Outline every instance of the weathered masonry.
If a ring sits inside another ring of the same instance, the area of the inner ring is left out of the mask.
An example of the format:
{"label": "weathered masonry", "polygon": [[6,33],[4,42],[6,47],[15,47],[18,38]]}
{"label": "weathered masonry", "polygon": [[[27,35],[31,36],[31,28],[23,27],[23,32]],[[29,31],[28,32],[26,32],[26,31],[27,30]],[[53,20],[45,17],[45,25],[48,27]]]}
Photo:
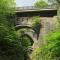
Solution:
{"label": "weathered masonry", "polygon": [[52,8],[48,9],[43,8],[45,9],[23,9],[17,8],[16,12],[15,23],[16,26],[20,25],[22,27],[23,26],[27,26],[31,27],[28,22],[28,21],[32,20],[30,21],[32,22],[34,16],[40,16],[42,28],[43,28],[42,31],[44,30],[45,32],[45,29],[47,33],[49,31],[47,30],[52,30],[54,26],[53,27],[54,23],[54,19],[55,21],[57,18],[57,10],[55,9],[50,9]]}
{"label": "weathered masonry", "polygon": [[53,17],[57,15],[57,10],[55,9],[24,9],[26,10],[23,9],[19,10],[21,9],[17,9],[16,12],[16,17],[15,24],[20,25],[18,24],[23,24],[21,22],[25,20],[26,20],[26,23],[30,18],[31,20],[33,16],[34,16],[47,17],[48,18]]}
{"label": "weathered masonry", "polygon": [[[34,16],[39,16],[41,20],[41,26],[40,31],[39,38],[41,41],[39,42],[42,42],[41,38],[42,40],[42,36],[43,36],[49,32],[50,31],[54,31],[52,30],[56,29],[57,25],[58,25],[57,20],[57,9],[48,8],[50,9],[46,8],[48,9],[43,8],[45,9],[23,9],[17,8],[16,12],[16,16],[14,22],[17,29],[20,29],[20,27],[23,28],[27,28],[25,27],[30,28],[31,28],[30,24],[27,22],[30,21],[32,22]],[[30,35],[32,36],[31,33]],[[35,38],[35,40],[36,40],[36,39]]]}

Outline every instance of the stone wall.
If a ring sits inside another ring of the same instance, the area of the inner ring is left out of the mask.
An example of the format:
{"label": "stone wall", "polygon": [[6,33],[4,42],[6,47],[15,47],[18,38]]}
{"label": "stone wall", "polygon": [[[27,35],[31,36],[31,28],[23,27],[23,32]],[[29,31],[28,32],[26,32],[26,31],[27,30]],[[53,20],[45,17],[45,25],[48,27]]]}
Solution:
{"label": "stone wall", "polygon": [[57,16],[52,16],[54,17],[41,17],[41,27],[40,31],[39,40],[38,41],[41,45],[46,43],[46,42],[43,37],[47,35],[48,33],[53,32],[57,30],[59,25],[58,23]]}
{"label": "stone wall", "polygon": [[44,35],[45,37],[48,33],[53,32],[57,30],[58,30],[59,26],[58,19],[57,21],[57,16],[52,16],[54,17],[40,17],[41,21],[41,25],[40,32],[38,40],[38,42],[33,44],[33,45],[34,50],[36,47],[43,45],[41,44],[46,44],[47,43],[44,38]]}
{"label": "stone wall", "polygon": [[[48,34],[48,33],[52,31],[52,32],[58,29],[58,25],[60,25],[58,23],[57,16],[52,16],[54,17],[40,17],[41,23],[40,21],[41,25],[40,32],[39,36],[38,41],[37,43],[34,43],[33,47],[36,47],[36,45],[39,41],[40,44],[45,44],[46,42],[43,38],[44,36]],[[25,23],[25,25],[28,24],[30,25],[32,23],[33,17],[34,16],[30,17],[17,17],[15,22],[16,22],[17,25],[22,25],[20,24],[24,25]]]}

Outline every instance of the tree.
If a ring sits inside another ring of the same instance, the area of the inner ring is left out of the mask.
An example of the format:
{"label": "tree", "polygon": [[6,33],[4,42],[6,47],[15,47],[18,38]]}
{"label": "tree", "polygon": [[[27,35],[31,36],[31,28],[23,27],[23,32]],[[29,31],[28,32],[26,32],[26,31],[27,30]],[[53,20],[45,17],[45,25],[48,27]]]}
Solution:
{"label": "tree", "polygon": [[[51,3],[51,5],[54,5],[55,6],[56,5],[56,9],[57,9],[57,16],[58,16],[58,20],[60,20],[60,0],[48,0],[48,2],[50,2]],[[59,22],[60,22],[60,21]]]}
{"label": "tree", "polygon": [[[20,34],[17,34],[17,32],[14,27],[11,23],[10,21],[10,17],[15,16],[15,0],[0,0],[0,60],[24,60],[24,57],[25,53],[27,50],[28,45],[30,46],[32,44],[29,44],[31,42],[27,39],[30,39],[26,37],[22,38],[22,36],[20,39]],[[19,31],[19,33],[20,33],[20,32]],[[19,36],[18,37],[18,35],[19,35]],[[23,41],[23,39],[24,39],[24,40]],[[25,47],[26,47],[26,48],[25,49]],[[26,52],[26,54],[27,54],[27,53]]]}
{"label": "tree", "polygon": [[0,0],[0,60],[23,60],[24,58],[24,53],[23,48],[21,44],[20,39],[18,37],[14,28],[15,27],[11,25],[10,22],[10,18],[7,18],[14,15],[15,13],[14,14],[15,10],[15,1],[13,0]]}
{"label": "tree", "polygon": [[42,7],[40,8],[47,6],[48,5],[45,1],[41,0],[37,1],[34,5],[37,7]]}
{"label": "tree", "polygon": [[60,1],[60,0],[48,0],[49,2],[54,3],[58,3],[59,5]]}
{"label": "tree", "polygon": [[[10,21],[9,17],[14,14],[15,10],[14,12],[15,8],[15,1],[13,0],[0,0],[0,25],[2,23],[3,24],[8,26],[10,24],[8,21]],[[8,25],[7,25],[7,24],[8,24]]]}
{"label": "tree", "polygon": [[[53,32],[52,31],[48,34],[46,34],[48,35],[43,37],[47,42],[48,43],[41,46],[40,47],[35,49],[35,50],[32,54],[32,60],[59,60],[60,58],[60,51],[59,53],[60,49],[60,29],[58,30],[57,30]],[[52,4],[50,5],[55,5],[56,3],[57,9],[57,15],[59,19],[60,22],[60,0],[50,0],[48,1]],[[59,27],[60,27],[60,26],[59,25]]]}

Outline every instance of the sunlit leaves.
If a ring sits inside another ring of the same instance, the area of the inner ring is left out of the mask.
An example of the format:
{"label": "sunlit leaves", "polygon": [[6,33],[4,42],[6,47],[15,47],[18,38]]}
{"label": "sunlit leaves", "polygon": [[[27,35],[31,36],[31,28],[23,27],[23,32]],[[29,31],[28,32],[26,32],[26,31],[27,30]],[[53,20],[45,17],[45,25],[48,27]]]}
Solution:
{"label": "sunlit leaves", "polygon": [[45,1],[41,0],[41,1],[38,0],[35,4],[36,7],[38,7],[42,8],[48,5]]}
{"label": "sunlit leaves", "polygon": [[14,10],[13,9],[15,6],[14,0],[0,0],[0,13],[4,13],[2,14],[6,13],[10,13]]}

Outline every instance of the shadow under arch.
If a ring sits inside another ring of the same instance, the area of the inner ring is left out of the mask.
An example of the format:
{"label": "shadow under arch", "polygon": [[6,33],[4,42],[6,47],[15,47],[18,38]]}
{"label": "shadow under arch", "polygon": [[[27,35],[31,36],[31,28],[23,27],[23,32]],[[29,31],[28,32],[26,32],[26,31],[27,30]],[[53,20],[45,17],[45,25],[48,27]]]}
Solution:
{"label": "shadow under arch", "polygon": [[[35,41],[35,39],[34,39],[28,34],[24,32],[22,33],[21,34],[20,38],[25,37],[25,36],[30,39],[31,45],[31,49],[30,49],[32,52],[32,47]],[[35,32],[37,34],[35,29],[30,26],[27,26],[23,25],[25,26],[21,25],[16,25],[15,27],[16,31],[20,30],[21,29],[27,28],[33,30],[33,32]],[[29,57],[26,52],[24,55],[24,60],[28,60],[29,58]]]}
{"label": "shadow under arch", "polygon": [[34,42],[33,38],[29,35],[25,33],[24,33],[20,36],[21,38],[26,36],[26,37],[30,39],[31,45],[32,46]]}
{"label": "shadow under arch", "polygon": [[[29,40],[31,44],[32,45],[28,45],[31,47],[27,48],[30,50],[28,50],[31,54],[32,50],[32,47],[34,42],[32,37],[31,39],[31,36],[23,32],[23,34],[22,32],[20,38],[24,38],[25,37],[29,38]],[[30,60],[30,58],[27,53],[26,51],[24,54],[24,60],[28,60],[29,59]]]}

